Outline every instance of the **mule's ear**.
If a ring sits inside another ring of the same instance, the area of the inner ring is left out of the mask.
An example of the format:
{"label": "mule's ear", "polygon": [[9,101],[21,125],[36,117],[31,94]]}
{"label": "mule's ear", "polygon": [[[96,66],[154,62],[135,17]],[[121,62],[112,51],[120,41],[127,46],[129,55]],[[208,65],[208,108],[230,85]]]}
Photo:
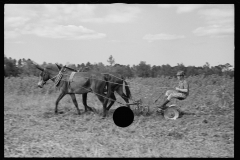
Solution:
{"label": "mule's ear", "polygon": [[55,63],[57,66],[60,71],[62,67],[60,66],[56,63]]}
{"label": "mule's ear", "polygon": [[35,65],[36,68],[42,71],[45,70],[37,64],[38,63],[33,62],[32,61],[33,65]]}

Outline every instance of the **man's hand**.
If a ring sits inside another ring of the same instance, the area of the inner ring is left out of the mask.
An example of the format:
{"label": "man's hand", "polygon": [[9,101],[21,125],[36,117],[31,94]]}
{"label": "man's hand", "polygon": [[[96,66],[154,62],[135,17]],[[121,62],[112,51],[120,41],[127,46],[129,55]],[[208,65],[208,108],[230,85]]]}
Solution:
{"label": "man's hand", "polygon": [[188,90],[186,89],[181,89],[177,87],[175,88],[177,91],[184,92],[188,92]]}

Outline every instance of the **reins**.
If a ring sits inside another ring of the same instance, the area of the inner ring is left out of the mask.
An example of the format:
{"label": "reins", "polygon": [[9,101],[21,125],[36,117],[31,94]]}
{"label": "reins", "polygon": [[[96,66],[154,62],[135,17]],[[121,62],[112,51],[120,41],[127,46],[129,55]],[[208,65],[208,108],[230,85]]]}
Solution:
{"label": "reins", "polygon": [[[50,79],[54,81],[56,88],[57,86],[61,80],[64,75],[70,76],[67,74],[63,74],[62,72],[65,68],[66,67],[62,67],[62,68],[57,75],[51,78]],[[82,88],[97,95],[107,99],[111,101],[117,102],[118,103],[122,105],[126,105],[126,104],[124,104],[118,101],[111,98],[109,98],[105,96],[95,92],[93,90],[85,88],[86,87],[79,86]],[[119,79],[126,82],[139,85],[147,87],[152,87],[154,86],[140,84],[135,82],[127,81],[112,74],[108,73],[100,73],[106,75],[107,74]],[[124,85],[130,87],[131,87],[130,85],[122,84],[108,81],[94,78],[86,77],[82,77],[85,78],[93,79],[106,82],[119,85]],[[134,100],[133,98],[129,98],[125,96],[123,97],[128,99],[129,100],[131,99],[135,102],[131,103],[127,103],[128,106],[129,105],[137,105],[141,104],[140,100]],[[154,87],[157,88],[173,88],[171,87]],[[158,97],[153,104],[155,104],[160,97]],[[77,70],[71,69],[72,70],[78,72]],[[110,91],[113,93],[114,93],[114,91]],[[54,80],[52,79],[57,78]],[[44,81],[45,83],[47,82],[45,81]]]}
{"label": "reins", "polygon": [[[149,87],[153,87],[153,86],[150,85],[146,85],[134,82],[128,81],[113,75],[114,74],[106,73],[100,73],[103,74],[107,74],[119,79],[125,81],[129,83],[136,84],[142,86]],[[171,87],[155,87],[156,88],[173,88]],[[120,84],[118,85],[122,85],[124,84]],[[110,83],[115,83],[113,82],[112,82]],[[127,85],[125,86],[130,86],[128,85]]]}

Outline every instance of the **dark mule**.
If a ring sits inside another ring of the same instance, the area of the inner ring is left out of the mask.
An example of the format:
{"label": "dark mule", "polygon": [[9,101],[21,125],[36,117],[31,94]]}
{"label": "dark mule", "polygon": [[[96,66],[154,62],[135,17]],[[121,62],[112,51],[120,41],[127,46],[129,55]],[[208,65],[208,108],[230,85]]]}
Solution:
{"label": "dark mule", "polygon": [[[123,76],[116,73],[110,73],[112,74],[106,73],[104,73],[105,77],[105,78],[107,81],[107,98],[108,96],[111,100],[112,99],[110,103],[106,109],[108,111],[114,103],[116,100],[116,96],[115,98],[114,91],[115,91],[123,98],[126,103],[129,103],[129,99],[131,99],[131,93],[128,84]],[[105,99],[104,105],[107,105],[108,101],[108,99]],[[125,85],[126,95],[123,90]],[[130,107],[128,104],[127,107]],[[115,101],[112,101],[113,100]]]}
{"label": "dark mule", "polygon": [[[104,106],[104,97],[106,97],[106,94],[104,94],[104,89],[106,85],[106,81],[105,76],[100,73],[92,72],[79,72],[75,73],[74,78],[73,76],[72,82],[69,82],[69,75],[72,73],[68,70],[64,71],[65,68],[72,69],[67,67],[61,67],[57,65],[48,65],[44,68],[43,68],[36,64],[34,64],[38,69],[42,71],[40,75],[40,82],[39,80],[38,85],[41,89],[45,83],[50,79],[58,85],[56,85],[61,91],[61,92],[55,103],[55,113],[59,112],[58,111],[58,104],[61,99],[68,93],[71,97],[75,106],[76,106],[78,113],[80,116],[80,112],[76,99],[75,94],[82,94],[82,101],[85,108],[85,112],[88,110],[93,111],[93,108],[89,107],[87,104],[87,94],[90,92],[94,92],[103,105],[104,111],[106,110]],[[62,80],[61,77],[59,83],[56,83],[59,79],[59,73],[63,74]],[[107,116],[106,115],[106,112],[104,112],[103,117]]]}

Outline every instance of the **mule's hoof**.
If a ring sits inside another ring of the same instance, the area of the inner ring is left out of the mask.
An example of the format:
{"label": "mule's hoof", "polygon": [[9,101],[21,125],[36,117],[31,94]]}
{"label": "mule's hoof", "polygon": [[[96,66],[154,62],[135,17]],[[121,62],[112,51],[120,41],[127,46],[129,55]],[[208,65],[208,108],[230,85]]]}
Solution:
{"label": "mule's hoof", "polygon": [[106,116],[104,116],[100,119],[106,119]]}
{"label": "mule's hoof", "polygon": [[103,116],[101,117],[106,118],[107,116],[107,114],[103,114]]}
{"label": "mule's hoof", "polygon": [[95,113],[98,111],[94,108],[90,108],[93,109],[91,111]]}
{"label": "mule's hoof", "polygon": [[93,111],[93,108],[92,107],[88,107],[87,110],[89,111]]}

